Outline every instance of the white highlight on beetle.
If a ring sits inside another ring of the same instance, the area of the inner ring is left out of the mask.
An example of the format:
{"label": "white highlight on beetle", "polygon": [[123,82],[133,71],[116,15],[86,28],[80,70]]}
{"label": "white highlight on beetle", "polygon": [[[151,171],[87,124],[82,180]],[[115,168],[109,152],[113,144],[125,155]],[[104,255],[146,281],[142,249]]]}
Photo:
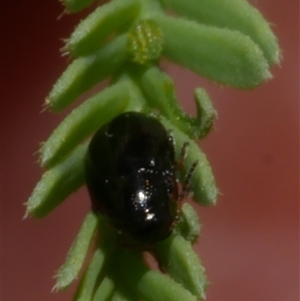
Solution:
{"label": "white highlight on beetle", "polygon": [[[145,207],[146,206],[147,194],[146,194],[142,191],[138,191],[134,199],[134,204],[136,208],[136,209]],[[145,219],[148,221],[155,219],[155,214],[151,212],[149,208],[145,209],[145,211],[146,214]]]}

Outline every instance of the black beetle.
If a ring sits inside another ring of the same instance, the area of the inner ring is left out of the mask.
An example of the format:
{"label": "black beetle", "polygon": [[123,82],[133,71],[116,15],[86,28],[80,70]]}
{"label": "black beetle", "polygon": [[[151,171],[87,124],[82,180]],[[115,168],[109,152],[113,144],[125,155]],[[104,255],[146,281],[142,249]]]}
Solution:
{"label": "black beetle", "polygon": [[88,148],[85,163],[86,181],[92,204],[92,209],[97,213],[105,217],[114,228],[126,235],[137,243],[147,245],[167,238],[171,232],[178,214],[178,190],[176,172],[176,166],[173,139],[157,119],[137,112],[127,112],[118,116],[98,130],[93,137]]}

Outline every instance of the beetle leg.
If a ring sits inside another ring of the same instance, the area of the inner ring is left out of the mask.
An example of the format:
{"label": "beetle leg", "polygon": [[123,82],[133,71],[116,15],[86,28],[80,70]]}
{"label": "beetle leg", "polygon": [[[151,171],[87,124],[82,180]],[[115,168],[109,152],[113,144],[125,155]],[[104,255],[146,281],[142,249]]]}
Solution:
{"label": "beetle leg", "polygon": [[182,147],[177,161],[177,168],[178,170],[182,170],[184,165],[184,161],[186,156],[187,146],[188,148],[189,144],[188,142],[185,142]]}
{"label": "beetle leg", "polygon": [[194,161],[188,171],[188,172],[185,177],[182,187],[182,191],[179,197],[181,199],[186,198],[189,192],[190,192],[191,184],[191,177],[195,169],[198,164],[198,160],[197,160],[195,161]]}

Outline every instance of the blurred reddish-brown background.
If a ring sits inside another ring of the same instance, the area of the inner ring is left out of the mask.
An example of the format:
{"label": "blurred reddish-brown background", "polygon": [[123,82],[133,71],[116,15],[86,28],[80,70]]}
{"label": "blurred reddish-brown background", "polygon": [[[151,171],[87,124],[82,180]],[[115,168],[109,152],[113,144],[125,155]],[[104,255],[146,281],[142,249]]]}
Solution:
{"label": "blurred reddish-brown background", "polygon": [[[178,67],[164,63],[164,67],[171,73],[175,80],[181,101],[187,111],[194,113],[192,91],[197,85],[206,87],[219,113],[214,132],[201,145],[211,162],[221,193],[217,207],[198,209],[203,225],[202,235],[196,247],[206,269],[211,283],[208,290],[208,301],[294,301],[298,300],[299,272],[298,225],[299,176],[299,2],[294,0],[252,1],[273,25],[274,30],[278,36],[284,57],[281,66],[273,69],[274,79],[253,91],[239,91],[219,86]],[[66,16],[56,21],[62,9],[57,0],[45,1],[30,0],[26,1],[2,1],[1,6],[1,44],[2,84],[1,149],[2,239],[2,301],[49,301],[70,300],[75,288],[60,294],[50,294],[53,283],[52,275],[62,262],[89,206],[86,190],[82,189],[44,220],[22,220],[24,209],[23,205],[42,172],[36,163],[38,143],[45,140],[64,115],[55,115],[48,112],[40,113],[43,101],[51,86],[66,66],[67,58],[61,58],[58,49],[63,45],[59,39],[67,37],[74,26],[84,15]]]}

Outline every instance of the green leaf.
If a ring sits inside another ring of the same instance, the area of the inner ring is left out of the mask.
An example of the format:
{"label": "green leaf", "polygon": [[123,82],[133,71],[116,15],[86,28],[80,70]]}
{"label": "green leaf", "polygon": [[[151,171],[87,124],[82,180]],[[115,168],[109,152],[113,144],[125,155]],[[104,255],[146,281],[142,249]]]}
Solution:
{"label": "green leaf", "polygon": [[195,22],[161,15],[152,18],[160,25],[164,35],[164,54],[175,62],[184,66],[194,71],[199,74],[221,83],[235,87],[245,89],[253,88],[271,77],[268,63],[259,47],[247,36],[236,31],[199,24]]}
{"label": "green leaf", "polygon": [[44,173],[41,179],[37,184],[32,193],[26,205],[26,211],[25,218],[29,215],[40,218],[45,216],[48,214],[61,203],[65,200],[65,198],[78,189],[85,183],[84,166],[84,158],[86,153],[87,143],[80,145],[72,151],[70,155],[63,161]]}
{"label": "green leaf", "polygon": [[66,8],[67,12],[69,13],[73,13],[78,12],[91,5],[94,1],[95,0],[60,0]]}
{"label": "green leaf", "polygon": [[182,237],[193,244],[195,243],[198,238],[201,228],[201,226],[199,222],[199,218],[197,213],[192,206],[188,203],[184,203],[182,206],[179,221],[176,225],[175,229],[174,230],[179,233]]}
{"label": "green leaf", "polygon": [[118,83],[96,94],[71,112],[53,132],[46,142],[42,144],[40,152],[40,160],[42,166],[50,167],[54,165],[86,137],[91,134],[107,122],[125,110],[130,101],[130,93],[128,84],[124,83]]}
{"label": "green leaf", "polygon": [[[130,288],[125,281],[121,274],[120,270],[118,266],[112,265],[110,270],[109,273],[112,274],[112,278],[115,284],[114,291],[110,300],[111,301],[138,301],[141,299],[137,296],[136,292],[136,288]],[[117,256],[120,254],[116,252]],[[130,273],[127,277],[129,276],[130,278]],[[93,300],[96,301],[98,300]]]}
{"label": "green leaf", "polygon": [[210,25],[222,28],[225,28],[238,31],[250,37],[262,50],[270,65],[278,64],[280,60],[280,51],[276,37],[272,31],[269,24],[258,10],[252,6],[245,0],[190,0],[186,1],[178,0],[162,0],[166,7],[173,9],[180,15],[184,16],[197,21],[202,24]]}
{"label": "green leaf", "polygon": [[197,127],[198,131],[198,137],[196,138],[200,139],[204,137],[209,133],[212,128],[215,117],[216,118],[217,114],[207,93],[204,88],[196,88],[194,93],[198,116],[197,120],[193,122],[196,123],[193,128]]}
{"label": "green leaf", "polygon": [[140,4],[138,0],[115,0],[98,7],[95,11],[94,11],[78,25],[67,41],[65,48],[74,56],[85,55],[97,49],[106,38],[117,30],[124,29],[123,27],[134,20],[138,13],[140,8]]}
{"label": "green leaf", "polygon": [[92,258],[86,270],[73,300],[74,301],[79,301],[92,300],[93,298],[98,301],[105,300],[102,295],[105,293],[107,295],[111,289],[112,290],[114,286],[112,280],[108,277],[104,277],[108,265],[113,253],[113,249],[115,248],[116,238],[115,234],[111,231],[108,231],[107,225],[99,217],[99,222],[97,225],[98,231],[100,238],[100,243],[98,242]]}
{"label": "green leaf", "polygon": [[197,301],[196,297],[194,296],[188,291],[181,286],[168,276],[161,273],[157,271],[151,270],[145,266],[141,259],[133,255],[133,252],[125,251],[121,251],[117,259],[117,265],[122,276],[124,280],[132,289],[136,290],[143,300],[148,301]]}
{"label": "green leaf", "polygon": [[54,85],[46,100],[46,106],[56,112],[60,111],[66,107],[71,103],[82,93],[86,91],[116,71],[125,61],[128,56],[126,49],[127,40],[126,35],[122,35],[107,44],[95,53],[93,54],[75,59],[66,69]]}
{"label": "green leaf", "polygon": [[[110,301],[113,294],[115,284],[111,278],[107,276],[106,275],[97,289],[94,296],[92,300],[96,301]],[[92,299],[83,299],[82,301],[86,300],[90,300]]]}
{"label": "green leaf", "polygon": [[[94,213],[89,212],[86,217],[76,238],[72,245],[65,262],[59,270],[55,276],[57,279],[56,283],[53,289],[57,291],[66,289],[77,277],[80,271],[83,264],[90,244],[94,233],[99,223],[98,219]],[[94,262],[99,259],[97,253],[94,257]],[[95,272],[94,270],[89,272],[89,274],[93,274]]]}
{"label": "green leaf", "polygon": [[172,234],[171,237],[160,243],[156,244],[157,253],[159,258],[159,262],[161,262],[168,272],[172,277],[174,279],[193,294],[199,298],[205,299],[205,293],[207,285],[207,279],[205,274],[205,270],[202,265],[197,255],[193,250],[191,243],[186,240],[182,237],[178,235]]}
{"label": "green leaf", "polygon": [[73,299],[73,301],[78,301],[91,300],[95,289],[97,284],[97,280],[100,275],[104,265],[104,260],[105,258],[103,253],[101,249],[96,249],[93,254],[93,256],[81,280],[76,293]]}

